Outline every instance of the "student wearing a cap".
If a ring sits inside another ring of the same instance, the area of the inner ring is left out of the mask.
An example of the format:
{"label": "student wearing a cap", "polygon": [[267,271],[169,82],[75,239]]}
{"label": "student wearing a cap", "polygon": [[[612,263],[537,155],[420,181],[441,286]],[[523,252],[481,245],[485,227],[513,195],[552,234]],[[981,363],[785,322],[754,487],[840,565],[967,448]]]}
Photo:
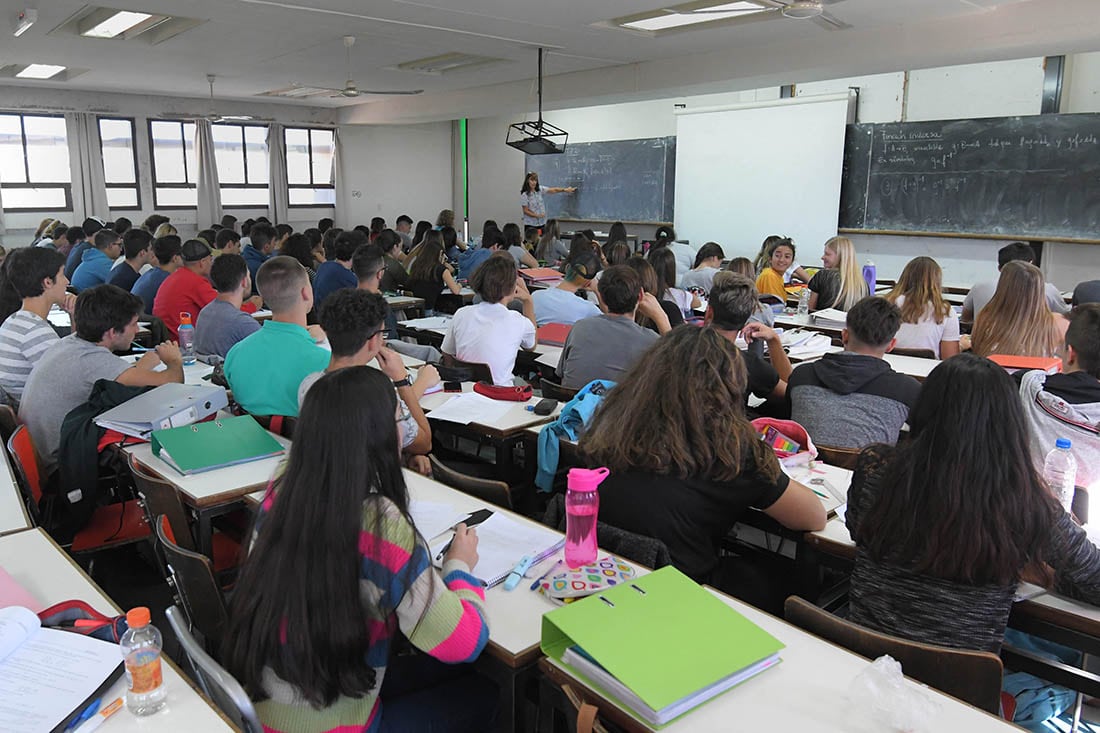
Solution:
{"label": "student wearing a cap", "polygon": [[601,266],[599,258],[593,251],[586,251],[571,260],[565,270],[565,278],[557,287],[538,290],[531,295],[534,307],[537,326],[541,327],[550,323],[557,323],[570,325],[581,319],[600,314],[600,309],[578,292],[588,289],[592,284]]}
{"label": "student wearing a cap", "polygon": [[98,285],[105,284],[110,276],[111,268],[114,261],[122,252],[121,239],[113,230],[102,229],[96,233],[94,240],[95,244],[94,248],[88,248],[82,254],[80,264],[75,270],[70,285],[78,292]]}
{"label": "student wearing a cap", "polygon": [[100,217],[92,216],[85,219],[82,224],[82,228],[88,237],[91,238],[99,231],[106,227],[106,221]]}
{"label": "student wearing a cap", "polygon": [[[209,280],[213,259],[209,246],[196,238],[185,242],[182,247],[183,265],[165,279],[156,294],[153,307],[153,314],[162,320],[174,339],[178,338],[178,330],[181,313],[186,312],[196,319],[203,308],[217,297],[217,293]],[[247,312],[254,312],[259,304],[259,298],[252,298],[240,308]]]}

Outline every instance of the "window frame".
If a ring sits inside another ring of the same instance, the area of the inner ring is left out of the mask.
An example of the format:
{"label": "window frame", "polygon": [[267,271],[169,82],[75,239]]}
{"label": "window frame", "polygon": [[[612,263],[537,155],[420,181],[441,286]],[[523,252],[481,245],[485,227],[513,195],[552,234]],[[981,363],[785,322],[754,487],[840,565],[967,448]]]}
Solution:
{"label": "window frame", "polygon": [[[321,184],[314,182],[313,163],[313,150],[312,131],[316,130],[332,132],[335,145],[335,139],[336,129],[325,127],[312,127],[286,126],[283,131],[282,142],[284,150],[284,157],[288,156],[288,148],[286,138],[286,132],[290,130],[304,130],[310,132],[307,136],[310,180],[310,184],[289,184],[289,176],[287,181],[288,201],[290,191],[294,189],[303,189],[307,190],[320,189],[333,189],[335,198],[335,184],[330,182]],[[326,208],[335,210],[335,201],[331,204],[318,203],[306,204],[288,204],[288,208],[293,209]],[[335,154],[332,161],[335,166]]]}
{"label": "window frame", "polygon": [[[65,195],[65,207],[24,207],[5,204],[3,208],[4,212],[32,213],[37,212],[73,212],[72,181],[72,163],[70,154],[70,182],[57,182],[31,181],[25,119],[27,116],[52,118],[64,120],[64,114],[38,113],[30,113],[0,110],[0,114],[7,116],[14,116],[19,119],[25,177],[28,181],[24,183],[6,183],[0,184],[0,188],[17,189],[62,188]],[[68,144],[67,129],[66,131],[66,145]]]}
{"label": "window frame", "polygon": [[[159,118],[149,117],[147,121],[150,161],[150,168],[154,207],[156,211],[167,210],[188,211],[197,210],[197,206],[179,205],[161,205],[158,200],[157,188],[195,189],[197,199],[197,181],[193,184],[186,182],[190,174],[185,146],[186,141],[183,132],[183,124],[196,124],[194,120],[169,118]],[[180,137],[184,171],[184,183],[162,183],[157,181],[157,175],[155,149],[155,139],[152,126],[154,122],[164,122],[180,124]]]}
{"label": "window frame", "polygon": [[[141,182],[138,165],[136,129],[136,118],[132,117],[100,115],[97,118],[97,128],[100,138],[100,153],[102,158],[103,152],[102,130],[99,126],[99,121],[104,120],[119,122],[128,122],[130,126],[133,157],[134,183],[105,183],[106,188],[127,189],[133,188],[136,193],[137,206],[131,207],[111,207],[111,210],[124,211],[142,211],[142,199]],[[150,145],[151,141],[151,127],[150,129]]]}
{"label": "window frame", "polygon": [[[223,183],[219,181],[219,195],[222,196],[225,189],[267,189],[270,200],[270,160],[269,164],[269,184],[256,184],[250,183],[247,143],[245,136],[245,127],[251,127],[269,130],[270,123],[254,122],[241,122],[233,121],[231,122],[211,123],[219,126],[240,128],[241,136],[241,153],[243,160],[245,183]],[[240,209],[259,208],[265,208],[270,204],[266,203],[259,204],[232,205],[224,208]],[[270,157],[270,149],[267,153]]]}

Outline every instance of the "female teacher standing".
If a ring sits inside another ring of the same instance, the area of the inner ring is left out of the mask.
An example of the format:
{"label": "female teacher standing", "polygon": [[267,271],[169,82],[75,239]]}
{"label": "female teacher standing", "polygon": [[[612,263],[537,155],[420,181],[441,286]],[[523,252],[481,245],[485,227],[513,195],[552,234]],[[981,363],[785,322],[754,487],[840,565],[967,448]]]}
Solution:
{"label": "female teacher standing", "polygon": [[525,226],[542,228],[546,222],[546,209],[542,193],[572,193],[576,191],[575,187],[559,188],[553,187],[545,189],[540,189],[538,175],[539,174],[532,172],[526,175],[521,191],[521,203],[523,214],[523,222]]}

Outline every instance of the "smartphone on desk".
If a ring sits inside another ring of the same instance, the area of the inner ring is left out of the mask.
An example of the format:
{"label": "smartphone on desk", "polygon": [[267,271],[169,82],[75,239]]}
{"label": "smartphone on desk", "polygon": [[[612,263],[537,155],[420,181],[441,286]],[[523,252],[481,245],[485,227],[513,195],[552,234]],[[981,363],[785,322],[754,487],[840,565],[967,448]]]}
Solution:
{"label": "smartphone on desk", "polygon": [[461,382],[453,381],[448,381],[443,383],[443,391],[446,393],[457,393],[462,392],[462,387]]}

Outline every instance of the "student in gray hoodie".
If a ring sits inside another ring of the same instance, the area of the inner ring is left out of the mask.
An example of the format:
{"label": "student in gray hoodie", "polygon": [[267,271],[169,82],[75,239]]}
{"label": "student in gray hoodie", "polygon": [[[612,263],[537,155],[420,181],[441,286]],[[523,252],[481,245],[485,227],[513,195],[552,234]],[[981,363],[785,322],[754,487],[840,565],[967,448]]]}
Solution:
{"label": "student in gray hoodie", "polygon": [[841,334],[846,351],[826,355],[817,361],[795,367],[788,382],[787,395],[791,408],[791,418],[804,426],[816,444],[836,448],[861,448],[873,443],[894,444],[920,391],[920,384],[911,377],[895,372],[882,357],[893,348],[901,322],[900,310],[881,297],[867,297],[848,310],[846,327]]}

